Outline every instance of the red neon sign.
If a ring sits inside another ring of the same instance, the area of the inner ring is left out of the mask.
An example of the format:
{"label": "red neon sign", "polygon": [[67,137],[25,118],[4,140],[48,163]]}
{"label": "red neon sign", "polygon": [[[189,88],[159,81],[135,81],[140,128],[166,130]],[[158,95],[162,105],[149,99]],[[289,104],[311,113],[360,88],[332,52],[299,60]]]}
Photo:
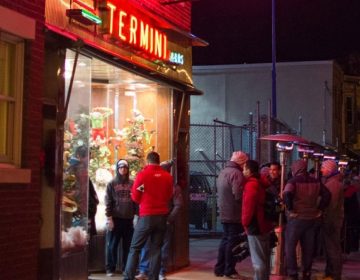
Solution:
{"label": "red neon sign", "polygon": [[164,60],[168,60],[169,57],[167,45],[167,35],[155,27],[155,25],[150,22],[150,19],[146,18],[138,11],[129,5],[126,1],[118,0],[111,0],[107,1],[103,1],[99,4],[108,10],[108,18],[103,20],[109,20],[109,33],[112,38],[120,40],[122,42],[126,43],[144,51],[154,57]]}
{"label": "red neon sign", "polygon": [[132,5],[127,0],[98,0],[96,10],[91,5],[92,0],[73,0],[73,3],[90,12],[91,12],[101,18],[102,25],[100,26],[99,33],[109,35],[112,43],[116,44],[123,43],[143,52],[155,59],[159,59],[165,61],[169,61],[170,57],[170,53],[168,49],[168,39],[166,34],[159,29],[157,21],[143,12],[138,8]]}

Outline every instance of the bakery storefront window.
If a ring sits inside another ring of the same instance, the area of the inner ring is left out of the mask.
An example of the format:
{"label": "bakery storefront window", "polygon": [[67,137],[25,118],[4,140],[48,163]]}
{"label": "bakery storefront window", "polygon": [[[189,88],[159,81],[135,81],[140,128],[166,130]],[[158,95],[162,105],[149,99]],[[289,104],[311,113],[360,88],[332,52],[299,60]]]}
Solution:
{"label": "bakery storefront window", "polygon": [[[137,173],[145,164],[145,158],[147,153],[152,150],[159,152],[163,161],[172,158],[172,89],[165,85],[158,83],[95,58],[79,55],[77,62],[64,130],[64,158],[62,222],[62,251],[66,252],[85,248],[88,232],[88,212],[90,208],[88,194],[90,180],[95,188],[99,200],[95,220],[98,233],[105,230],[105,209],[104,200],[106,185],[114,176],[114,163],[120,159],[126,159],[130,164],[131,177],[135,177]],[[76,53],[67,49],[65,68],[66,89],[69,87]]]}

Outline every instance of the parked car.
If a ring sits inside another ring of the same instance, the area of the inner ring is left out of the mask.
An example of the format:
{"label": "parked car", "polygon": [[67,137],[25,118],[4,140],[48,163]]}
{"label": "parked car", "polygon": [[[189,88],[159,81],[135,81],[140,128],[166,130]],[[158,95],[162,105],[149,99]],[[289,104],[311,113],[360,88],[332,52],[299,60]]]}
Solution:
{"label": "parked car", "polygon": [[208,203],[209,197],[212,193],[211,187],[207,177],[201,172],[190,171],[190,182],[189,191],[190,195],[189,216],[189,223],[194,225],[196,229],[204,229],[205,224],[209,230],[212,228],[211,223],[211,207]]}

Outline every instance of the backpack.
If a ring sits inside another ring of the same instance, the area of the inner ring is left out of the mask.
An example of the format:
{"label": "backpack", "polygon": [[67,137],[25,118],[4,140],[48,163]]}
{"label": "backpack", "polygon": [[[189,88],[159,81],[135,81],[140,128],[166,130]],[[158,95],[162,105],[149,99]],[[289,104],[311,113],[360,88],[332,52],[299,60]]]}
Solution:
{"label": "backpack", "polygon": [[266,220],[274,222],[278,222],[279,220],[279,216],[281,212],[281,209],[280,200],[277,194],[275,194],[269,190],[267,188],[265,191],[264,211],[264,216]]}

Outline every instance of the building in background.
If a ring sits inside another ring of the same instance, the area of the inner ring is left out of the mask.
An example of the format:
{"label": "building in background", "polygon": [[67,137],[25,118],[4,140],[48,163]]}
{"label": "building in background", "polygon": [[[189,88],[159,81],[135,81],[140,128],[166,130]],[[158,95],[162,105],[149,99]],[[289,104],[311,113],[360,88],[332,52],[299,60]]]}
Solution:
{"label": "building in background", "polygon": [[[359,106],[358,101],[358,78],[345,75],[339,66],[333,61],[310,61],[308,62],[299,62],[277,63],[277,119],[286,124],[299,135],[317,144],[334,148],[341,154],[353,151],[356,155],[359,151],[357,140],[358,131],[357,127]],[[260,115],[269,115],[270,110],[272,78],[271,73],[271,64],[244,64],[240,65],[193,66],[194,83],[203,89],[206,95],[193,97],[191,101],[192,110],[191,123],[208,123],[218,119],[236,125],[241,125],[249,123],[249,113],[256,114],[258,109]]]}
{"label": "building in background", "polygon": [[[286,123],[305,138],[323,145],[336,145],[341,134],[341,126],[339,111],[335,111],[335,106],[341,99],[343,74],[340,68],[332,61],[314,61],[308,62],[277,63],[277,118]],[[260,114],[268,114],[272,87],[271,64],[244,64],[240,65],[193,66],[195,84],[203,88],[207,95],[192,98],[192,106],[198,110],[192,110],[191,123],[211,121],[216,118],[236,125],[240,125],[248,122],[250,112],[256,113],[257,102],[260,102]],[[210,113],[204,114],[203,110],[209,109]],[[299,120],[301,125],[299,128]]]}

